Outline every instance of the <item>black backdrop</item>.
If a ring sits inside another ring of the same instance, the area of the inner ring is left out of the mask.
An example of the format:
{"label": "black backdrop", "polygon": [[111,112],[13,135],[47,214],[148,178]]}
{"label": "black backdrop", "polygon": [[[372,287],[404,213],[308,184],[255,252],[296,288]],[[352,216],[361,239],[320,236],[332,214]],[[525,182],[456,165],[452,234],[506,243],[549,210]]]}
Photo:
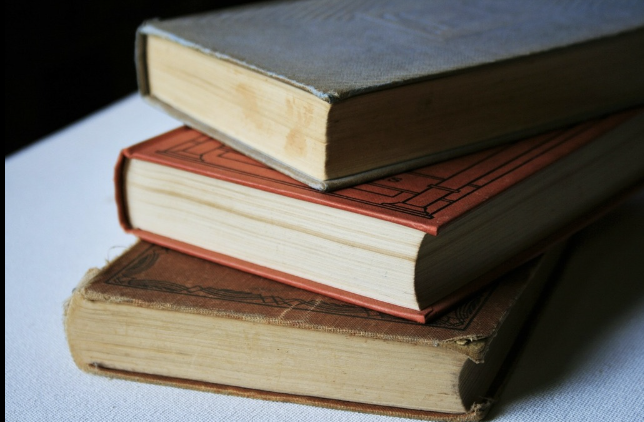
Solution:
{"label": "black backdrop", "polygon": [[134,33],[139,24],[146,19],[154,17],[166,18],[242,4],[251,1],[155,0],[111,0],[105,1],[62,0],[50,2],[5,1],[5,156],[47,135],[136,90],[134,63]]}

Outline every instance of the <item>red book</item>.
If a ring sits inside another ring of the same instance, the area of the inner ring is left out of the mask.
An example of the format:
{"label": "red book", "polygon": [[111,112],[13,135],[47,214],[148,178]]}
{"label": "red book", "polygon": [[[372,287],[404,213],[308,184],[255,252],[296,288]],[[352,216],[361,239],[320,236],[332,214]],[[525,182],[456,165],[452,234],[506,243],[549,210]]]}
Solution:
{"label": "red book", "polygon": [[644,114],[639,110],[632,110],[383,179],[330,193],[321,193],[232,150],[221,143],[185,126],[124,150],[115,170],[120,220],[125,229],[146,240],[282,282],[398,316],[423,322],[444,306],[490,282],[500,274],[536,255],[549,245],[576,230],[611,206],[615,198],[644,179]]}

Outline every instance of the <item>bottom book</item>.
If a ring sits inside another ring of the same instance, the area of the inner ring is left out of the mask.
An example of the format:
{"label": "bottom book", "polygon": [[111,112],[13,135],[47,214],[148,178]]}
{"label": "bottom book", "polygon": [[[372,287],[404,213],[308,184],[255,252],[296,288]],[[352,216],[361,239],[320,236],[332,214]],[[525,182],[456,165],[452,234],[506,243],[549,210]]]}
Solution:
{"label": "bottom book", "polygon": [[480,420],[487,412],[504,378],[513,346],[560,256],[561,245],[525,264],[431,323],[420,324],[342,302],[140,241],[102,270],[90,270],[65,306],[65,328],[73,360],[82,370],[106,376],[263,399],[293,402],[356,411],[423,419]]}

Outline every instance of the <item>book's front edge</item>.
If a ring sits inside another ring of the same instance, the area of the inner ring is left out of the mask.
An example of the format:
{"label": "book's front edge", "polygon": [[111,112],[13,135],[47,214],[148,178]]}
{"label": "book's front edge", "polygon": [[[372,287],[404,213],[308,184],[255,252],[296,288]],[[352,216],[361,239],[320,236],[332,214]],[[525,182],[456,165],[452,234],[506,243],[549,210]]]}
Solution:
{"label": "book's front edge", "polygon": [[[331,190],[330,186],[327,181],[320,180],[312,177],[273,158],[207,125],[206,125],[160,100],[149,93],[145,93],[141,92],[144,100],[195,129],[219,141],[267,166],[277,170],[282,173],[319,191],[327,191]],[[348,186],[352,185],[351,181],[346,181],[343,186]]]}
{"label": "book's front edge", "polygon": [[[243,271],[332,298],[390,315],[420,323],[424,323],[434,316],[435,307],[431,306],[421,310],[417,310],[387,303],[309,280],[268,268],[232,257],[142,230],[134,229],[125,226],[127,231],[148,242],[162,246],[193,256]],[[461,296],[450,299],[449,304],[454,304],[461,300]],[[450,308],[447,303],[436,308],[441,310]]]}
{"label": "book's front edge", "polygon": [[448,413],[399,408],[394,407],[329,399],[318,397],[297,395],[245,388],[185,379],[118,370],[91,365],[80,368],[87,372],[108,377],[195,390],[220,394],[232,395],[240,397],[308,405],[341,410],[426,420],[435,420],[459,422],[472,421],[479,421],[485,416],[493,401],[489,399],[484,399],[479,403],[475,404],[469,412],[463,413]]}
{"label": "book's front edge", "polygon": [[[278,171],[319,191],[330,191],[330,186],[324,181],[314,178],[275,159],[193,118],[187,114],[175,108],[160,100],[151,94],[148,77],[147,60],[147,32],[150,26],[145,22],[137,29],[135,44],[135,60],[138,86],[139,92],[143,99],[153,106],[160,109],[169,115],[202,132],[224,143],[250,157]],[[352,181],[348,180],[343,186],[349,186]]]}

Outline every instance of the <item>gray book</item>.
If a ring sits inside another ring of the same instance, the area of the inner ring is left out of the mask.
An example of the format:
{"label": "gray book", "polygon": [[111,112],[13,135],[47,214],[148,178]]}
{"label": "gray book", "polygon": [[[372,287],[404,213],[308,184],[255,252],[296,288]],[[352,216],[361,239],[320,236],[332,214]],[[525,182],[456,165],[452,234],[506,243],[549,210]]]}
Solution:
{"label": "gray book", "polygon": [[139,88],[145,98],[188,124],[317,189],[326,190],[357,184],[562,125],[643,103],[644,97],[644,2],[604,0],[579,1],[354,1],[325,0],[267,3],[168,20],[145,22],[137,32],[137,59]]}

